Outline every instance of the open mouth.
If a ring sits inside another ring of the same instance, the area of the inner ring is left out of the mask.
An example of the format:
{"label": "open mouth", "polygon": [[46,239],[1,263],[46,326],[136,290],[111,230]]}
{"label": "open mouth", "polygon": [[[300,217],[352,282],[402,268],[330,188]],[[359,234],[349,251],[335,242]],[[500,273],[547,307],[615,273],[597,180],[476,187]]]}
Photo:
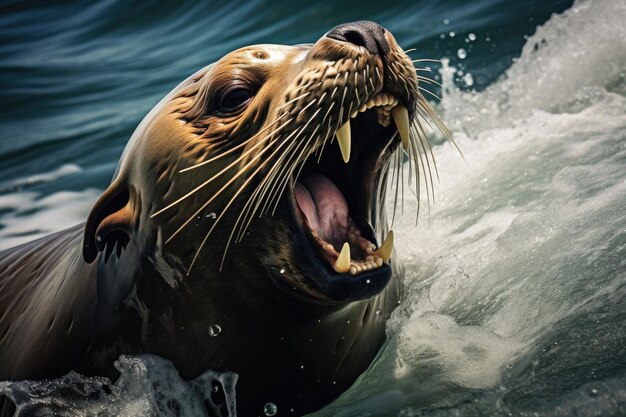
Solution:
{"label": "open mouth", "polygon": [[[381,242],[376,235],[376,212],[382,209],[377,188],[387,152],[393,151],[400,141],[394,140],[399,130],[401,139],[408,138],[408,112],[398,99],[387,93],[380,93],[352,113],[349,121],[339,128],[333,141],[325,146],[321,154],[315,153],[310,156],[293,186],[292,201],[293,212],[301,234],[314,254],[312,261],[325,279],[313,279],[327,293],[335,283],[351,280],[353,284],[370,284],[373,290],[384,288],[391,275],[390,261],[393,248],[393,232],[389,232]],[[315,277],[321,274],[310,274]]]}

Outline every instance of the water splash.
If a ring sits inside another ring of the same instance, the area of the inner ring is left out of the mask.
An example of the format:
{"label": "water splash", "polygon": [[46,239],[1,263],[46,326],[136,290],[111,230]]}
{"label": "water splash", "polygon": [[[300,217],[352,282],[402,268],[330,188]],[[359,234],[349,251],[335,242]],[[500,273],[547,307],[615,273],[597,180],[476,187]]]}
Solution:
{"label": "water splash", "polygon": [[0,393],[9,397],[17,407],[16,417],[41,417],[53,415],[59,417],[92,416],[105,417],[109,416],[166,417],[174,416],[193,417],[208,415],[217,417],[236,416],[235,399],[235,387],[238,375],[230,372],[220,373],[209,371],[190,381],[182,380],[171,362],[152,355],[130,356],[123,355],[114,365],[121,375],[114,384],[108,378],[96,377],[85,377],[73,371],[57,380],[9,382],[0,382]]}

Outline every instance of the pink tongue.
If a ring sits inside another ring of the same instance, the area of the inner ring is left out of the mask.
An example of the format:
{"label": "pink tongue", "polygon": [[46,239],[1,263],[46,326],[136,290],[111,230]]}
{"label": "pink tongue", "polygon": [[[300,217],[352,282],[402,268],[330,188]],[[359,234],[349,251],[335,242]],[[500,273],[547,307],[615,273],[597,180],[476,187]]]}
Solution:
{"label": "pink tongue", "polygon": [[294,191],[296,200],[300,208],[306,216],[309,226],[319,234],[321,238],[330,243],[337,249],[347,240],[348,222],[349,211],[347,201],[335,184],[326,177],[319,174],[312,174],[297,182]]}

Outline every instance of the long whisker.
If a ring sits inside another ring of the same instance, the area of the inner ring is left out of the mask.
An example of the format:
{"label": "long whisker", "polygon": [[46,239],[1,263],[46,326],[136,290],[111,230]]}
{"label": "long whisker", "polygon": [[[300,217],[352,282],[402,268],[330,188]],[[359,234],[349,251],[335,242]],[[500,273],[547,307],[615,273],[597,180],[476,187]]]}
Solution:
{"label": "long whisker", "polygon": [[439,63],[443,62],[441,60],[433,59],[415,59],[410,61],[414,63],[417,62],[432,62]]}
{"label": "long whisker", "polygon": [[245,146],[252,140],[278,122],[283,118],[289,114],[285,113],[277,118],[273,122],[269,124],[254,135],[243,142],[232,148],[226,151],[222,152],[216,156],[201,162],[197,164],[180,170],[179,173],[181,173],[189,171],[207,164],[223,157]]}
{"label": "long whisker", "polygon": [[[272,156],[276,154],[284,145],[288,143],[287,141],[282,141],[274,150],[250,175],[233,196],[224,208],[211,227],[205,236],[205,237],[198,248],[188,270],[187,275],[190,272],[200,252],[209,236],[228,210],[228,209],[236,199],[246,188],[249,183],[254,179],[256,174],[272,160]],[[270,148],[271,144],[263,150],[263,151]],[[280,140],[275,139],[272,144]],[[214,195],[209,201],[209,202],[215,198]],[[196,214],[189,219],[195,218]],[[246,171],[242,169],[242,173]],[[204,206],[208,205],[206,202]]]}
{"label": "long whisker", "polygon": [[[270,137],[269,135],[248,149],[241,155],[231,163],[208,179],[178,199],[161,209],[154,213],[150,217],[152,218],[173,207],[191,196],[207,185],[226,172],[231,169],[240,162],[247,156],[253,152],[257,148],[264,144],[264,142]],[[273,133],[275,133],[289,124],[293,119],[289,119],[286,123],[277,128]]]}
{"label": "long whisker", "polygon": [[417,87],[420,89],[420,90],[425,92],[436,98],[440,101],[441,101],[441,97],[440,97],[436,94],[420,86]]}

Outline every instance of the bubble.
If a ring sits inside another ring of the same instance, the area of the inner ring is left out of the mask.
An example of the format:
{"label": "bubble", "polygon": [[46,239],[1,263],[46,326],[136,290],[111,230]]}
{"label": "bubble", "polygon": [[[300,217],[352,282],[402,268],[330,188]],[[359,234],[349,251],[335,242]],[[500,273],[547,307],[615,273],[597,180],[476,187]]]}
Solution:
{"label": "bubble", "polygon": [[377,311],[375,312],[377,316],[381,315],[382,314],[382,310],[381,309],[377,309],[379,310],[375,310]]}
{"label": "bubble", "polygon": [[449,23],[449,19],[444,19],[443,21],[444,25],[448,25]]}
{"label": "bubble", "polygon": [[468,35],[468,39],[471,41],[475,41],[476,39],[476,35],[473,33],[469,33]]}
{"label": "bubble", "polygon": [[449,34],[450,37],[455,37],[455,35],[456,35],[454,31],[450,31]]}
{"label": "bubble", "polygon": [[370,279],[367,279],[366,282],[366,284],[370,284],[371,283]]}
{"label": "bubble", "polygon": [[285,273],[285,269],[283,268],[280,269],[280,274],[284,274]]}
{"label": "bubble", "polygon": [[457,51],[457,56],[461,59],[465,59],[467,55],[467,53],[465,49],[463,48],[459,48]]}
{"label": "bubble", "polygon": [[211,337],[215,337],[219,335],[220,334],[222,329],[221,328],[218,324],[214,324],[209,327],[209,334]]}
{"label": "bubble", "polygon": [[278,408],[274,403],[269,402],[267,403],[266,403],[263,409],[265,415],[268,416],[273,416],[277,414]]}

